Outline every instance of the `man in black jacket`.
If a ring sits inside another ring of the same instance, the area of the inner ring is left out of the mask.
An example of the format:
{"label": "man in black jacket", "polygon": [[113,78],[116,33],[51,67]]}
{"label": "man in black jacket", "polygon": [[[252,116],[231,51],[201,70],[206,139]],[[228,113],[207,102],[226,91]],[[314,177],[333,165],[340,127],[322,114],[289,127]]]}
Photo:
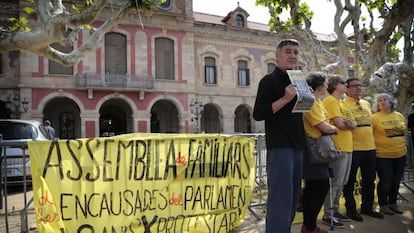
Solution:
{"label": "man in black jacket", "polygon": [[254,119],[258,121],[265,120],[265,126],[267,154],[266,166],[267,170],[268,188],[267,213],[266,220],[266,232],[271,233],[290,233],[291,225],[295,215],[296,206],[301,190],[302,169],[303,161],[303,149],[304,133],[302,117],[302,113],[291,113],[297,98],[297,93],[296,86],[292,84],[286,71],[296,68],[299,50],[299,42],[293,39],[287,39],[282,41],[277,45],[276,52],[276,57],[277,65],[274,72],[263,77],[259,84],[253,114]]}

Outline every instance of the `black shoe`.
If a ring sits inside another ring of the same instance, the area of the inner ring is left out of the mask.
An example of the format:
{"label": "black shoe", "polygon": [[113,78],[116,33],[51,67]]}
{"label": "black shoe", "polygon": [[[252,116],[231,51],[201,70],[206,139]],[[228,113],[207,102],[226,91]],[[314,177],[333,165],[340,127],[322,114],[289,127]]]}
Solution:
{"label": "black shoe", "polygon": [[339,212],[335,212],[333,215],[335,218],[342,222],[350,222],[350,218],[348,218],[348,217],[344,215]]}
{"label": "black shoe", "polygon": [[385,218],[383,217],[385,216],[381,213],[373,211],[365,210],[361,209],[361,214],[370,216],[374,218],[381,219]]}
{"label": "black shoe", "polygon": [[380,211],[382,214],[393,215],[394,213],[389,207],[388,205],[383,205],[385,206],[380,206]]}
{"label": "black shoe", "polygon": [[363,220],[362,216],[355,210],[351,211],[347,211],[347,216],[351,219],[357,221],[362,222]]}
{"label": "black shoe", "polygon": [[404,212],[402,211],[398,208],[397,204],[390,204],[389,209],[396,214],[401,214]]}

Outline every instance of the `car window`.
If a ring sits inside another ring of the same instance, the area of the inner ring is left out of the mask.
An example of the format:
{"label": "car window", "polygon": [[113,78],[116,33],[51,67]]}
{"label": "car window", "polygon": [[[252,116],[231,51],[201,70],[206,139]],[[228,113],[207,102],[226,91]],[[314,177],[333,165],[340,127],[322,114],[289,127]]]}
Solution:
{"label": "car window", "polygon": [[5,140],[27,139],[36,139],[38,135],[38,132],[35,126],[28,124],[12,122],[0,122],[0,134],[2,135],[2,139]]}

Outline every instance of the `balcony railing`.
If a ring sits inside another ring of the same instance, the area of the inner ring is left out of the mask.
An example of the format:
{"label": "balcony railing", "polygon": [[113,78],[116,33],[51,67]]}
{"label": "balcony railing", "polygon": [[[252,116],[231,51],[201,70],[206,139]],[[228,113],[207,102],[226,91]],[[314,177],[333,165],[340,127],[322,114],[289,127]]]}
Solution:
{"label": "balcony railing", "polygon": [[76,87],[91,88],[133,88],[154,89],[154,80],[150,77],[141,76],[141,77],[137,76],[133,76],[124,74],[107,74],[85,73],[81,73],[76,75]]}

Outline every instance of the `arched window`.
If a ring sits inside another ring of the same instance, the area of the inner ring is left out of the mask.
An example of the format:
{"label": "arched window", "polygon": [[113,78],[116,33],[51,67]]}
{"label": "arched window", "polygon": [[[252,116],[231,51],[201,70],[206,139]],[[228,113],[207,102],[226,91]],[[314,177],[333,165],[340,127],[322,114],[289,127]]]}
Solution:
{"label": "arched window", "polygon": [[244,18],[242,15],[238,14],[237,16],[236,14],[236,26],[239,27],[243,28],[245,27]]}
{"label": "arched window", "polygon": [[180,129],[179,128],[179,123],[178,110],[174,104],[168,100],[159,100],[155,103],[151,109],[151,133],[178,133]]}
{"label": "arched window", "polygon": [[235,127],[234,131],[236,132],[245,133],[250,133],[252,132],[251,127],[250,113],[248,109],[244,106],[242,105],[238,107],[237,108],[235,112],[234,127]]}
{"label": "arched window", "polygon": [[210,104],[206,104],[203,111],[201,115],[201,127],[200,125],[201,132],[210,133],[220,133],[222,132],[221,128],[219,111],[218,110],[214,105]]}
{"label": "arched window", "polygon": [[68,112],[64,112],[60,114],[59,119],[59,138],[62,139],[74,139],[75,137],[75,123],[74,116],[72,113]]}
{"label": "arched window", "polygon": [[[72,75],[73,75],[73,66],[65,66],[59,63],[52,60],[49,60],[49,65],[48,70],[49,68],[49,74]],[[68,53],[72,51],[73,47],[71,46],[64,46],[58,43],[54,43],[50,46],[62,52],[64,52]]]}
{"label": "arched window", "polygon": [[174,80],[175,77],[174,72],[174,41],[168,38],[159,37],[161,38],[155,38],[155,74],[157,79],[163,79]]}
{"label": "arched window", "polygon": [[356,74],[355,70],[349,69],[348,70],[348,77],[353,78],[355,78],[355,72]]}
{"label": "arched window", "polygon": [[208,84],[217,84],[216,73],[216,68],[215,59],[212,57],[205,57],[205,83]]}
{"label": "arched window", "polygon": [[105,36],[105,74],[127,74],[127,49],[126,47],[127,39],[125,35],[118,33],[106,33]]}
{"label": "arched window", "polygon": [[249,86],[250,84],[249,70],[247,65],[247,61],[241,60],[239,60],[238,63],[238,85],[241,86]]}

